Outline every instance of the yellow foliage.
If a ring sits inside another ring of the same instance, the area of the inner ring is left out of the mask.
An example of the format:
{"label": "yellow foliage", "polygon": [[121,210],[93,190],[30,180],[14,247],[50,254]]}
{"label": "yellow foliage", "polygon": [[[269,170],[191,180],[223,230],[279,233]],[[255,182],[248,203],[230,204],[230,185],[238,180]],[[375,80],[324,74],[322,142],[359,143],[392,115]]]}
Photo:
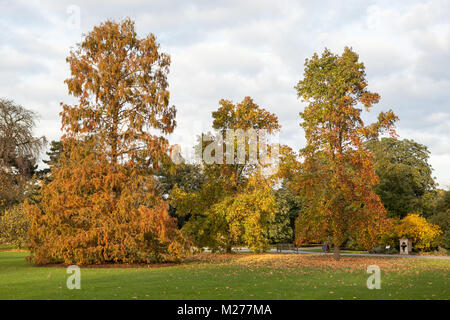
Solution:
{"label": "yellow foliage", "polygon": [[390,245],[398,248],[400,238],[406,238],[411,240],[413,244],[413,248],[418,251],[428,250],[438,245],[439,236],[443,233],[439,226],[428,222],[425,218],[416,213],[411,213],[401,220],[397,219],[387,219],[380,237],[380,243],[383,245]]}
{"label": "yellow foliage", "polygon": [[396,231],[398,238],[407,238],[412,240],[415,250],[422,250],[429,249],[437,245],[438,239],[442,232],[439,226],[433,224],[426,221],[426,219],[415,213],[411,213],[401,220],[401,223],[397,226]]}
{"label": "yellow foliage", "polygon": [[20,248],[25,246],[27,242],[27,234],[29,227],[29,222],[26,218],[26,215],[23,209],[23,205],[17,205],[6,210],[2,216],[0,216],[0,243],[10,244],[15,245]]}

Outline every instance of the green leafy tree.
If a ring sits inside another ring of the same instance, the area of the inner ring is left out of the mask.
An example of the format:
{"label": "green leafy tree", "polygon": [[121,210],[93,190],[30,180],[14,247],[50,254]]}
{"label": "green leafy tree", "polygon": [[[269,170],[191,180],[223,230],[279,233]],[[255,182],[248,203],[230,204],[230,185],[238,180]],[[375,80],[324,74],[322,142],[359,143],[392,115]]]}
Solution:
{"label": "green leafy tree", "polygon": [[62,155],[63,151],[63,146],[61,142],[62,141],[51,141],[50,145],[50,149],[46,152],[48,159],[44,159],[43,162],[49,167],[43,169],[39,172],[39,176],[45,179],[47,183],[48,182],[52,179],[49,175],[51,171],[52,167],[57,166],[59,160]]}
{"label": "green leafy tree", "polygon": [[379,178],[379,182],[375,187],[375,191],[380,197],[387,211],[389,217],[404,218],[409,212],[418,212],[425,216],[430,216],[433,212],[434,208],[435,190],[435,183],[432,176],[432,169],[428,161],[430,153],[427,147],[411,140],[399,140],[391,138],[383,138],[380,140],[369,141],[368,146],[373,153],[375,158],[375,173]]}
{"label": "green leafy tree", "polygon": [[435,210],[437,213],[444,212],[450,213],[450,190],[439,190],[438,193],[438,197],[437,195]]}
{"label": "green leafy tree", "polygon": [[438,193],[435,210],[435,213],[428,219],[430,222],[439,226],[443,232],[440,238],[439,244],[447,249],[450,249],[450,190],[439,190]]}
{"label": "green leafy tree", "polygon": [[289,186],[286,180],[279,189],[275,191],[277,206],[277,213],[274,220],[270,225],[268,229],[268,237],[271,243],[292,243],[294,239],[295,221],[301,213],[303,205],[303,201],[299,194],[294,192]]}
{"label": "green leafy tree", "polygon": [[450,212],[448,211],[446,212],[439,212],[433,215],[429,218],[429,221],[433,224],[438,225],[442,231],[442,235],[440,237],[439,244],[443,247],[447,249],[450,249]]}
{"label": "green leafy tree", "polygon": [[161,187],[161,191],[164,196],[168,196],[173,188],[177,185],[181,189],[187,192],[192,192],[200,190],[202,186],[205,182],[205,177],[201,167],[199,165],[186,163],[183,163],[175,165],[162,167],[156,174],[159,178],[159,183]]}

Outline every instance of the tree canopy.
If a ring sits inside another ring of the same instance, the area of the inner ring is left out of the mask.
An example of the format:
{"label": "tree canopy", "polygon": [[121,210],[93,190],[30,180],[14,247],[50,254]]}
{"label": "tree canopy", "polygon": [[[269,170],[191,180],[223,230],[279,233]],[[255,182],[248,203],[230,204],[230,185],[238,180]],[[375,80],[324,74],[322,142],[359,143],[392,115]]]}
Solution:
{"label": "tree canopy", "polygon": [[377,122],[365,126],[361,116],[363,106],[368,111],[380,100],[379,94],[368,91],[364,64],[360,62],[357,53],[346,47],[342,55],[334,54],[327,49],[320,55],[314,54],[311,59],[306,59],[304,77],[296,86],[298,95],[307,105],[300,115],[303,121],[301,125],[305,132],[307,144],[301,151],[301,155],[304,159],[300,184],[307,202],[304,212],[298,219],[297,241],[301,243],[304,239],[313,238],[324,240],[330,236],[335,248],[335,257],[339,260],[339,248],[350,236],[355,238],[368,249],[376,243],[376,238],[386,211],[378,196],[372,191],[378,180],[374,172],[374,160],[372,154],[364,145],[367,140],[377,138],[380,131],[387,130],[394,135],[393,125],[397,118],[392,111],[379,114]]}
{"label": "tree canopy", "polygon": [[55,262],[92,264],[115,262],[129,263],[179,260],[184,252],[185,242],[176,226],[175,220],[169,216],[167,203],[160,197],[154,172],[163,163],[169,161],[167,140],[159,134],[171,133],[175,126],[175,108],[169,106],[169,95],[167,79],[170,57],[160,51],[154,35],[150,34],[144,38],[138,38],[131,20],[127,19],[119,23],[108,21],[93,29],[67,58],[72,76],[66,80],[69,93],[78,98],[78,104],[72,105],[63,104],[62,119],[64,134],[62,138],[62,154],[57,165],[51,168],[52,181],[42,187],[40,204],[26,203],[26,209],[31,220],[30,239],[31,259],[37,264]]}
{"label": "tree canopy", "polygon": [[[272,182],[260,173],[261,165],[249,162],[249,149],[252,142],[244,136],[245,154],[244,162],[234,161],[236,156],[233,152],[231,161],[226,157],[217,162],[209,163],[202,157],[202,166],[205,177],[205,182],[197,192],[187,192],[177,187],[171,192],[172,204],[176,209],[178,215],[183,216],[189,215],[190,219],[183,228],[184,232],[192,238],[196,246],[201,247],[207,246],[215,250],[225,250],[230,251],[233,246],[245,244],[257,251],[262,250],[268,246],[268,240],[266,236],[267,223],[273,219],[276,211],[276,200],[272,188]],[[255,104],[250,97],[246,97],[240,104],[234,104],[228,100],[221,100],[219,109],[212,113],[213,119],[213,128],[224,134],[229,130],[265,129],[269,134],[280,129],[277,117]],[[198,147],[203,155],[208,145],[202,138]],[[237,137],[233,144],[235,150],[240,138]],[[222,141],[219,147],[224,148],[226,143]]]}
{"label": "tree canopy", "polygon": [[373,140],[368,143],[368,147],[373,153],[376,161],[374,169],[376,174],[379,178],[379,182],[375,187],[375,191],[380,197],[390,217],[404,218],[409,213],[417,212],[427,216],[431,215],[433,208],[433,200],[435,197],[435,184],[432,174],[432,169],[428,161],[430,154],[427,147],[411,140],[401,140],[390,138],[383,138],[380,140]]}
{"label": "tree canopy", "polygon": [[153,34],[141,39],[137,37],[133,21],[127,19],[120,23],[108,21],[94,28],[68,57],[67,61],[70,65],[71,77],[66,80],[69,93],[79,99],[78,105],[63,105],[62,118],[63,129],[71,136],[95,135],[98,144],[108,156],[109,161],[116,163],[123,161],[146,161],[147,166],[157,165],[167,146],[166,141],[159,136],[151,134],[151,129],[155,129],[165,134],[173,132],[175,125],[176,108],[169,105],[169,96],[167,77],[170,63],[170,56],[161,52]]}

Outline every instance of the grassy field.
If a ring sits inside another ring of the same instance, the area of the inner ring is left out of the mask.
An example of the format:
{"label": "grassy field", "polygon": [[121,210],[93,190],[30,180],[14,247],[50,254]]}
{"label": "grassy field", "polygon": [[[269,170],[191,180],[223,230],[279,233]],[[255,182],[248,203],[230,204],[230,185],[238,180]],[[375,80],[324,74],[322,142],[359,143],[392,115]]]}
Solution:
{"label": "grassy field", "polygon": [[[28,253],[21,251],[0,251],[0,299],[353,299],[449,299],[450,261],[388,258],[343,257],[338,263],[330,257],[316,255],[272,254],[255,255],[249,254],[235,254],[225,255],[201,254],[180,265],[159,267],[97,268],[81,268],[81,290],[69,290],[66,286],[67,275],[65,267],[35,267],[24,261]],[[369,276],[366,272],[367,265],[377,264],[381,269],[381,290],[367,290],[366,281]]]}

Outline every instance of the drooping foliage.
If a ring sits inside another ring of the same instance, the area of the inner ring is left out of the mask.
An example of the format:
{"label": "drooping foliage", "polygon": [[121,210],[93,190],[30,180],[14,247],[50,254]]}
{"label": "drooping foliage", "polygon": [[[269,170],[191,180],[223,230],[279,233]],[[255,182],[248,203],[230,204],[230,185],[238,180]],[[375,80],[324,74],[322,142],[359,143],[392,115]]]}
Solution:
{"label": "drooping foliage", "polygon": [[37,161],[40,153],[46,142],[45,137],[34,137],[34,131],[36,124],[36,114],[9,99],[0,99],[0,214],[4,209],[17,204],[23,201],[28,183],[34,174],[37,168]]}
{"label": "drooping foliage", "polygon": [[339,260],[339,247],[351,236],[366,248],[370,248],[376,244],[377,237],[385,212],[383,205],[373,188],[379,181],[374,173],[374,161],[372,153],[365,146],[366,141],[377,138],[381,131],[387,130],[394,135],[393,124],[397,118],[392,111],[379,114],[377,122],[365,126],[362,117],[362,106],[368,111],[380,100],[379,94],[368,91],[364,64],[360,62],[357,53],[346,47],[342,55],[335,55],[327,49],[321,55],[315,54],[310,59],[306,59],[304,77],[296,86],[298,95],[307,105],[300,115],[303,121],[301,125],[305,132],[307,146],[300,151],[304,160],[298,185],[305,198],[306,206],[297,223],[296,238],[298,243],[313,238],[324,241],[330,236],[335,247],[335,257]]}
{"label": "drooping foliage", "polygon": [[69,93],[79,99],[77,105],[62,104],[62,121],[64,133],[61,142],[63,151],[56,165],[51,168],[51,181],[43,186],[39,203],[26,203],[26,209],[31,220],[30,241],[31,259],[38,264],[62,262],[68,263],[95,264],[117,262],[129,263],[179,260],[184,253],[185,243],[173,219],[167,213],[167,204],[158,194],[154,173],[162,163],[169,162],[167,140],[156,133],[170,134],[175,126],[175,108],[169,106],[169,95],[167,79],[170,57],[160,52],[158,43],[152,33],[143,39],[137,37],[132,20],[127,19],[119,23],[110,20],[95,27],[72,52],[67,60],[70,66],[71,77],[66,80]]}

